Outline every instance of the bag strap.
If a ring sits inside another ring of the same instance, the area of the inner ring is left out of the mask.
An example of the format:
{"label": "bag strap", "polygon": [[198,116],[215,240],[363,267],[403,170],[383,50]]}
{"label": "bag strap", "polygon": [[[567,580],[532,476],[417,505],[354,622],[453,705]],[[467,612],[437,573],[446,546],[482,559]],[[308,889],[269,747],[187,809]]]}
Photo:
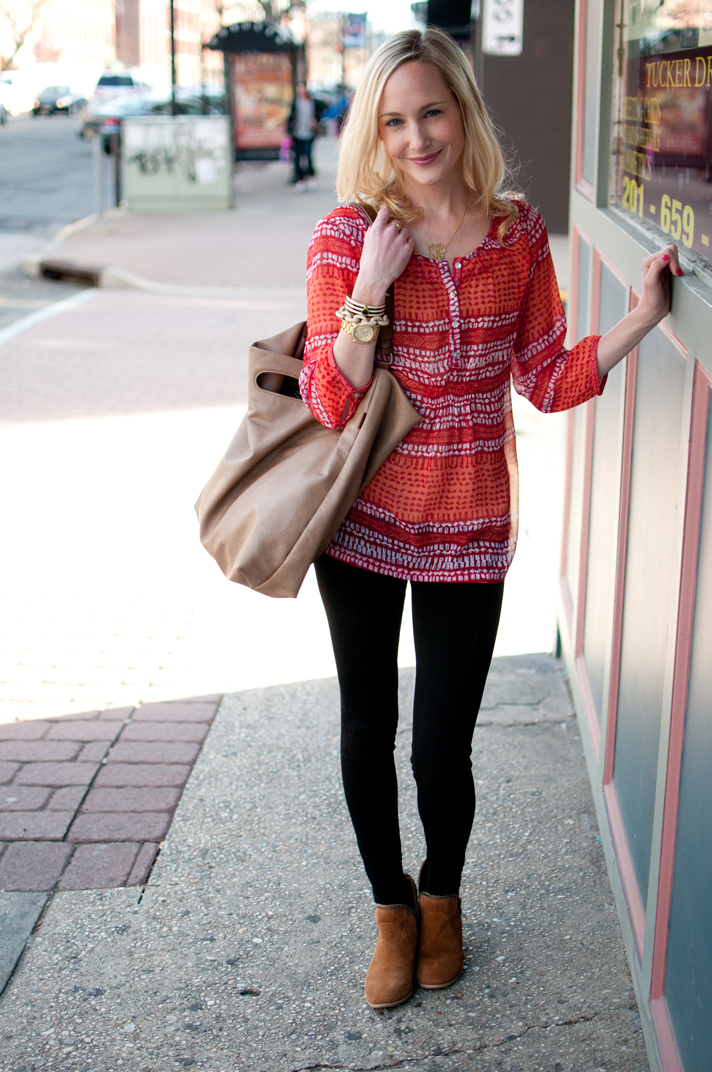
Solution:
{"label": "bag strap", "polygon": [[[386,308],[385,312],[388,319],[388,324],[380,329],[376,349],[375,364],[381,368],[389,368],[392,356],[392,345],[394,310],[393,286],[386,295]],[[360,208],[368,217],[373,224],[377,214],[376,210],[370,205],[358,201],[355,206]]]}

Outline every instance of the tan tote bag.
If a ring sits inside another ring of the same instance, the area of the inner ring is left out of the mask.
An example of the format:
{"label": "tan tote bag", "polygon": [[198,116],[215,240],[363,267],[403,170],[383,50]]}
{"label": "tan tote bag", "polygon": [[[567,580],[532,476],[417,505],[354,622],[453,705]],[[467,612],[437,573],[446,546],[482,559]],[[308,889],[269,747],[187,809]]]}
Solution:
{"label": "tan tote bag", "polygon": [[296,597],[311,563],[326,549],[359,494],[420,417],[389,369],[393,317],[392,294],[387,309],[391,324],[380,333],[373,381],[344,430],[325,429],[312,415],[298,393],[298,378],[302,369],[306,324],[301,323],[249,347],[248,411],[219,465],[202,491],[195,507],[200,523],[200,541],[229,579],[272,597]]}

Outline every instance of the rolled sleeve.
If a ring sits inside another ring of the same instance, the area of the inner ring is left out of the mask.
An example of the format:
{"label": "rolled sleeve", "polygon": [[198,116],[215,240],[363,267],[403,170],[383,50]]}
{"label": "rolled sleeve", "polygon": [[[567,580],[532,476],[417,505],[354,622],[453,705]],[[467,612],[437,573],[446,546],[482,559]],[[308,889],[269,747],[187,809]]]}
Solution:
{"label": "rolled sleeve", "polygon": [[600,336],[588,336],[569,349],[565,349],[566,321],[544,223],[539,213],[526,205],[522,221],[528,236],[530,248],[530,268],[526,295],[522,308],[512,358],[512,376],[515,389],[542,412],[554,412],[572,408],[602,393],[606,380],[598,375],[597,354]]}
{"label": "rolled sleeve", "polygon": [[325,426],[331,428],[343,428],[355,412],[363,396],[369,388],[371,380],[362,388],[356,389],[338,367],[334,358],[332,339],[316,357],[308,361],[305,349],[305,361],[304,368],[300,376],[300,393],[314,416]]}
{"label": "rolled sleeve", "polygon": [[329,214],[316,227],[307,255],[307,337],[304,356],[304,367],[300,376],[300,390],[303,399],[316,419],[328,428],[343,428],[353,415],[370,382],[357,390],[335,363],[333,348],[341,326],[336,313],[353,288],[358,272],[363,238],[367,224],[358,209],[343,207]]}

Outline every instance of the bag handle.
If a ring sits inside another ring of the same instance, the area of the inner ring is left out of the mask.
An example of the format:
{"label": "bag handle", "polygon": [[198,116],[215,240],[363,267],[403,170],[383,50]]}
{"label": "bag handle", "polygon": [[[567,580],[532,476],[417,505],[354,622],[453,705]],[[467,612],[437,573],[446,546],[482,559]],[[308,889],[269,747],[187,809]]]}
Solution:
{"label": "bag handle", "polygon": [[[392,356],[392,345],[394,309],[393,285],[386,295],[386,308],[385,312],[388,319],[388,324],[380,328],[376,349],[375,363],[378,368],[389,368]],[[372,224],[375,220],[377,212],[372,206],[358,201],[357,205],[369,218]]]}

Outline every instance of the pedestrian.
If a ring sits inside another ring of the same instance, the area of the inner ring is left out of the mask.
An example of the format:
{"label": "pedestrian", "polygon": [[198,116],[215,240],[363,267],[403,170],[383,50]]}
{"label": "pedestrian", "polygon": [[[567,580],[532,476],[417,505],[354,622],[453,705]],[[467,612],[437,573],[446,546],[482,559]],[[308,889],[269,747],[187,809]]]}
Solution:
{"label": "pedestrian", "polygon": [[294,174],[291,182],[301,191],[314,186],[314,170],[312,160],[312,151],[317,125],[315,103],[309,94],[305,83],[301,82],[296,84],[296,92],[288,122],[288,132],[292,139],[294,163]]}
{"label": "pedestrian", "polygon": [[[376,1009],[406,1002],[417,982],[426,989],[446,988],[463,970],[460,882],[475,811],[471,742],[498,628],[504,580],[516,546],[518,477],[509,383],[544,413],[572,408],[602,393],[607,373],[668,313],[670,269],[681,275],[674,244],[643,260],[640,303],[611,330],[564,349],[566,325],[543,219],[524,199],[505,192],[505,171],[500,147],[465,55],[446,33],[432,28],[402,32],[388,39],[372,58],[353,100],[342,140],[336,189],[342,204],[318,223],[308,253],[308,335],[300,383],[302,398],[325,427],[344,428],[372,379],[376,339],[388,289],[393,287],[395,314],[391,371],[422,418],[362,492],[315,567],[333,644],[341,694],[341,763],[346,800],[376,904],[377,944],[365,980],[365,1000]],[[411,585],[416,671],[411,760],[427,851],[417,887],[402,865],[394,749],[398,715],[397,649],[407,583]],[[379,210],[372,226],[357,201]]]}

